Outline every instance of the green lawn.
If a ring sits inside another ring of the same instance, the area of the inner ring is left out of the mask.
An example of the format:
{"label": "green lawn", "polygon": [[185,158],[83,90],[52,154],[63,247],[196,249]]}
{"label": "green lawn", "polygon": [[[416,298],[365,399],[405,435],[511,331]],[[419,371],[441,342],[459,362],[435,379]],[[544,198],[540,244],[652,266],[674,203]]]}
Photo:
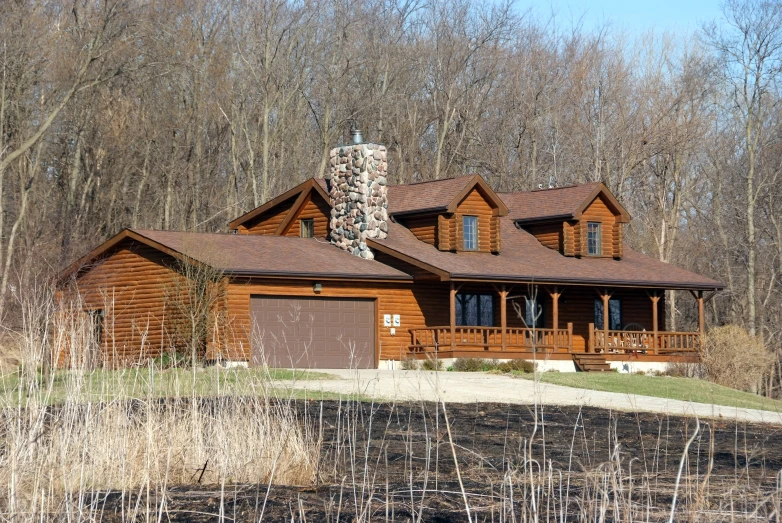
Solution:
{"label": "green lawn", "polygon": [[[608,372],[604,373],[567,373],[545,372],[538,374],[541,382],[571,387],[611,392],[640,395],[718,405],[774,411],[778,412],[782,411],[782,401],[775,400],[740,391],[695,378],[661,377]],[[521,378],[532,379],[532,374],[519,374]]]}
{"label": "green lawn", "polygon": [[39,377],[38,389],[31,392],[28,386],[20,387],[20,377],[18,371],[0,375],[0,407],[17,405],[34,396],[46,403],[53,404],[61,403],[67,397],[76,401],[106,401],[129,398],[172,397],[211,397],[223,395],[252,396],[268,395],[280,397],[331,399],[331,395],[327,393],[304,391],[296,388],[296,382],[306,380],[333,379],[331,374],[307,371],[283,369],[231,369],[211,368],[201,369],[194,372],[190,369],[153,370],[147,367],[141,368],[84,372],[63,370],[57,371],[49,383]]}

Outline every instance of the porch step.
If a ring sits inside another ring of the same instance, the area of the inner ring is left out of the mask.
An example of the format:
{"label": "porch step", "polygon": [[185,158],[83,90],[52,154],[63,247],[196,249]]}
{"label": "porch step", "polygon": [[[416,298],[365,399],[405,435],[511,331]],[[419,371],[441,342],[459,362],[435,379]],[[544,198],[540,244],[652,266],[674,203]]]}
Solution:
{"label": "porch step", "polygon": [[579,370],[583,372],[606,372],[613,371],[602,354],[574,354],[573,356],[574,362]]}

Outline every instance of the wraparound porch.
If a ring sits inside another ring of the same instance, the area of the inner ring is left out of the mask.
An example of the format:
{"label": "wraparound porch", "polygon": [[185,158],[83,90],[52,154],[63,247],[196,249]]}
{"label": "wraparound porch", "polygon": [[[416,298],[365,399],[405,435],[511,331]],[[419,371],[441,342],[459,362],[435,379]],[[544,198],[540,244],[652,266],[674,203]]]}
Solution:
{"label": "wraparound porch", "polygon": [[[513,287],[502,286],[492,287],[499,299],[499,325],[489,326],[457,325],[457,295],[463,286],[450,284],[450,325],[422,326],[409,328],[410,342],[408,347],[412,357],[429,357],[436,352],[440,358],[473,357],[499,359],[530,358],[571,359],[580,355],[601,355],[610,360],[627,359],[642,361],[697,361],[704,329],[704,300],[702,292],[692,292],[698,307],[699,331],[666,331],[659,321],[663,293],[644,289],[624,290],[621,299],[633,307],[632,321],[616,328],[622,317],[622,303],[614,303],[617,290],[535,286],[534,293],[545,293],[547,304],[538,305],[541,301],[536,297],[533,302],[542,317],[544,308],[548,313],[546,320],[535,326],[539,317],[525,319],[518,299],[529,300],[528,296],[511,294]],[[510,325],[507,303],[515,301],[513,308],[523,326]],[[594,292],[594,318],[589,316],[589,290]],[[580,314],[581,321],[559,323],[562,313],[572,319]],[[596,325],[595,320],[598,315],[602,308],[602,325]],[[562,297],[569,295],[571,302],[564,301],[565,308],[561,308]],[[642,304],[645,300],[648,308],[644,313]]]}

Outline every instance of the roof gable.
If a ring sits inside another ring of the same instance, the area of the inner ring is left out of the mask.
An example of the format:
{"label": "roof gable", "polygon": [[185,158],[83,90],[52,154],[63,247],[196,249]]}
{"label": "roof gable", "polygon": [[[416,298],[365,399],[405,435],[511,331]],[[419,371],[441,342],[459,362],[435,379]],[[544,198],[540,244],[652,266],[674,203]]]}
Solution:
{"label": "roof gable", "polygon": [[599,183],[592,192],[573,213],[573,219],[580,219],[583,213],[597,198],[601,198],[606,205],[615,213],[620,223],[628,223],[631,219],[629,212],[622,206],[604,184]]}
{"label": "roof gable", "polygon": [[553,220],[579,220],[582,214],[596,198],[602,197],[611,210],[617,215],[620,223],[630,222],[631,216],[604,184],[597,182],[587,184],[565,187],[514,193],[503,193],[499,195],[509,208],[509,216],[520,223]]}
{"label": "roof gable", "polygon": [[236,230],[241,226],[280,204],[292,198],[296,198],[295,202],[287,214],[278,228],[276,234],[280,234],[285,229],[312,191],[317,192],[325,201],[329,202],[329,196],[324,187],[316,178],[310,178],[282,194],[254,209],[235,219],[228,224],[229,229]]}
{"label": "roof gable", "polygon": [[96,261],[102,258],[116,248],[120,247],[123,243],[129,240],[134,241],[153,248],[177,259],[181,259],[185,258],[182,254],[170,248],[140,234],[131,229],[124,229],[80,258],[60,272],[57,279],[61,282],[74,275],[77,275]]}
{"label": "roof gable", "polygon": [[477,189],[495,210],[499,216],[506,216],[509,210],[502,199],[494,192],[480,175],[469,175],[460,177],[401,185],[388,186],[388,201],[389,213],[396,216],[415,214],[446,212],[455,213],[459,204],[469,195],[472,190]]}

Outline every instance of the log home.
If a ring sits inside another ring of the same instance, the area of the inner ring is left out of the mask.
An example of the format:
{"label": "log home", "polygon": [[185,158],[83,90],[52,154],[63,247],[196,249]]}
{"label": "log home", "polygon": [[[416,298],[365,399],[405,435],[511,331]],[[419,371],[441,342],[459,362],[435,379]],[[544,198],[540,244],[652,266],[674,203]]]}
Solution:
{"label": "log home", "polygon": [[[704,293],[722,289],[721,283],[640,254],[624,245],[623,228],[631,219],[627,211],[602,183],[511,193],[495,193],[480,175],[391,186],[386,183],[387,160],[384,146],[358,141],[332,150],[328,178],[310,179],[229,223],[230,233],[216,234],[126,229],[76,262],[62,274],[63,296],[75,300],[88,316],[101,319],[97,327],[98,357],[104,364],[117,365],[181,348],[174,326],[182,315],[170,302],[172,284],[193,277],[181,270],[181,261],[212,269],[219,275],[203,341],[206,359],[289,367],[325,368],[390,366],[407,357],[534,359],[543,367],[562,370],[649,369],[673,361],[696,361],[704,331]],[[664,290],[688,290],[698,304],[699,328],[691,333],[666,331]]]}

